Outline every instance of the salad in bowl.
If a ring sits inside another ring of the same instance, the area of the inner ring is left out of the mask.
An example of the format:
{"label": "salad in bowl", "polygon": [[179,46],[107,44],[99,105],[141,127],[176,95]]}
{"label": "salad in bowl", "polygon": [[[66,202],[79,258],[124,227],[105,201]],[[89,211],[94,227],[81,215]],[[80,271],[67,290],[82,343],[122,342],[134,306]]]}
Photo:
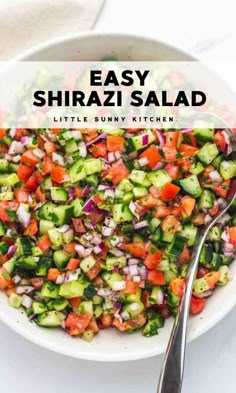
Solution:
{"label": "salad in bowl", "polygon": [[[235,183],[236,163],[231,156],[226,157],[228,146],[227,134],[221,129],[91,129],[12,129],[0,130],[0,290],[5,292],[11,307],[24,309],[30,321],[43,328],[61,328],[70,335],[89,341],[101,330],[109,327],[130,333],[140,329],[144,336],[149,337],[158,334],[158,330],[164,327],[165,320],[176,313],[183,293],[188,266],[199,229],[210,221],[218,211],[224,207]],[[231,211],[211,230],[201,253],[197,277],[194,284],[191,306],[191,314],[199,314],[207,305],[207,299],[214,294],[215,288],[226,285],[230,279],[230,266],[235,256],[236,234],[236,215]]]}

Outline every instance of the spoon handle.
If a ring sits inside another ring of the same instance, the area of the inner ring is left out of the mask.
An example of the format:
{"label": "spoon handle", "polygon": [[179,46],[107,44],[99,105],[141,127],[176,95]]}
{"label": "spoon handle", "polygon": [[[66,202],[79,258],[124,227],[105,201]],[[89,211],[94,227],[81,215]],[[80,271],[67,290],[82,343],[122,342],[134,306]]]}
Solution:
{"label": "spoon handle", "polygon": [[190,303],[191,300],[193,283],[196,276],[198,266],[198,262],[201,250],[207,236],[209,229],[206,230],[206,231],[200,234],[197,247],[196,247],[190,266],[189,266],[185,289],[174,323],[170,337],[160,375],[157,393],[180,393],[181,391],[183,377],[186,341],[187,327]]}

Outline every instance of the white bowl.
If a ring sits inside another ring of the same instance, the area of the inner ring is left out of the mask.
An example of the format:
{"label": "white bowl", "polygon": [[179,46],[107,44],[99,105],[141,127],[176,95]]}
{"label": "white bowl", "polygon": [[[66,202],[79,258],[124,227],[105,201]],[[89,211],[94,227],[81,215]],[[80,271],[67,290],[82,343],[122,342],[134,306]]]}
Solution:
{"label": "white bowl", "polygon": [[[0,292],[0,320],[24,337],[35,343],[53,351],[77,358],[100,361],[125,361],[145,358],[160,354],[165,351],[173,321],[173,319],[167,320],[164,328],[159,330],[159,335],[149,338],[145,338],[138,332],[131,334],[120,333],[114,329],[103,330],[96,336],[92,343],[87,343],[77,338],[72,338],[61,330],[40,328],[29,322],[25,314],[8,306],[6,296]],[[190,56],[176,49],[158,41],[136,36],[117,34],[85,33],[56,41],[34,48],[20,56],[18,60],[38,61],[89,60],[99,60],[107,56],[116,58],[120,60],[152,61],[163,60],[191,60]],[[212,297],[208,300],[207,305],[203,313],[194,317],[189,317],[188,342],[206,332],[224,317],[236,305],[236,280],[235,278],[225,287],[217,289]],[[232,273],[236,272],[236,264],[234,263],[231,268]]]}

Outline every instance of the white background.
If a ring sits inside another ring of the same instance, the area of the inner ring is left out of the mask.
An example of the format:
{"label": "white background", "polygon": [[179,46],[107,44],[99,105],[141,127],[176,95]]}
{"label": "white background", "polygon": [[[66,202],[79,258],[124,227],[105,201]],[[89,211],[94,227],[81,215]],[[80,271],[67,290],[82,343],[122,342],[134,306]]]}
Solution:
{"label": "white background", "polygon": [[[0,391],[11,393],[85,393],[89,392],[102,393],[155,393],[162,357],[157,357],[140,361],[124,363],[99,363],[77,360],[53,353],[32,344],[0,324],[1,349],[0,354]],[[203,58],[210,58],[219,59],[226,58],[235,60],[235,45],[236,41],[235,16],[233,1],[215,2],[211,0],[199,0],[195,2],[188,1],[158,0],[107,0],[95,28],[104,31],[134,32],[151,36],[171,43]],[[188,345],[183,393],[236,393],[235,368],[236,338],[236,314],[234,310],[225,319],[209,332],[192,343]]]}

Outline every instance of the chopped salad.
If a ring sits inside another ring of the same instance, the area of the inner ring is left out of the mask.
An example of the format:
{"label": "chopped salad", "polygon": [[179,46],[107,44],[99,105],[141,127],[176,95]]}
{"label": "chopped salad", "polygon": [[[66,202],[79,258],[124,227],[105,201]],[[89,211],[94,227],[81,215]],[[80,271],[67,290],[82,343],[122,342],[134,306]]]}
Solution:
{"label": "chopped salad", "polygon": [[[176,314],[184,289],[186,275],[192,252],[200,227],[208,223],[225,205],[235,183],[236,163],[231,156],[226,157],[228,146],[227,134],[223,130],[203,129],[162,130],[156,129],[27,129],[0,129],[0,289],[6,293],[10,306],[24,309],[29,319],[41,327],[60,327],[72,336],[80,336],[89,342],[102,328],[113,327],[123,332],[132,332],[140,328],[144,336],[154,336],[164,325],[165,319]],[[236,235],[236,214],[227,214],[211,230],[201,253],[199,269],[194,285],[191,303],[191,314],[198,314],[204,309],[208,298],[213,295],[216,287],[226,285],[230,279],[229,267],[235,257]]]}

